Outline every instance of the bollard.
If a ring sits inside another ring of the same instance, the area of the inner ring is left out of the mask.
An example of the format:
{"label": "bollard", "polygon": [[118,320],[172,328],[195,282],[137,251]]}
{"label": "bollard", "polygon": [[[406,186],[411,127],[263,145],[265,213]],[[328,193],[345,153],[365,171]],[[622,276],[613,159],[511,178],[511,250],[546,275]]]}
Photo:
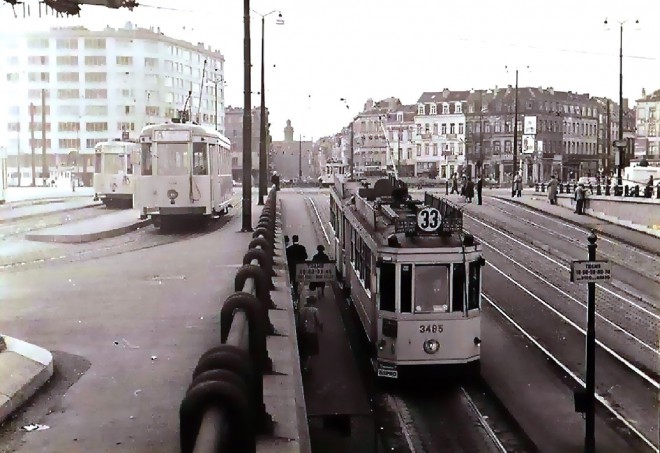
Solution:
{"label": "bollard", "polygon": [[265,239],[271,244],[274,246],[275,240],[274,242],[274,237],[273,233],[264,227],[257,227],[253,232],[253,236],[252,234],[253,239],[255,239],[259,237],[263,237]]}
{"label": "bollard", "polygon": [[546,187],[545,183],[541,183],[541,192],[546,192]]}
{"label": "bollard", "polygon": [[596,195],[602,195],[602,187],[599,183],[599,186],[598,184],[596,188],[597,190]]}
{"label": "bollard", "polygon": [[608,184],[608,185],[605,186],[605,194],[606,196],[610,196],[611,187],[612,186]]}
{"label": "bollard", "polygon": [[248,279],[252,279],[255,287],[254,295],[265,309],[274,307],[269,294],[268,276],[265,269],[262,269],[258,264],[258,259],[253,259],[250,263],[242,266],[237,273],[235,279],[235,291],[242,291],[242,289],[246,284]]}
{"label": "bollard", "polygon": [[257,247],[258,246],[259,246],[268,253],[272,256],[273,251],[273,247],[271,245],[267,240],[262,237],[259,238],[253,239],[252,240],[248,245],[248,249],[252,249]]}
{"label": "bollard", "polygon": [[635,185],[634,190],[633,196],[635,197],[639,197],[640,195],[640,189],[639,185]]}
{"label": "bollard", "polygon": [[627,185],[625,185],[624,190],[624,196],[626,197],[630,196],[629,186]]}

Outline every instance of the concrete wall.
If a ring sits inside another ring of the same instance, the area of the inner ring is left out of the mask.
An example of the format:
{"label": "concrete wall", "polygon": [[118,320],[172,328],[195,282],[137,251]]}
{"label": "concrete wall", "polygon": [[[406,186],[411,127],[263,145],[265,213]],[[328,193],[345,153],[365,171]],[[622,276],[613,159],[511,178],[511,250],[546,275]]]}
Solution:
{"label": "concrete wall", "polygon": [[[585,212],[590,215],[601,213],[605,216],[594,215],[606,220],[610,217],[616,218],[622,221],[626,221],[651,228],[660,228],[660,199],[628,198],[609,196],[601,196],[593,195],[588,198]],[[575,202],[572,194],[560,194],[558,197],[558,204],[562,206],[574,209]]]}

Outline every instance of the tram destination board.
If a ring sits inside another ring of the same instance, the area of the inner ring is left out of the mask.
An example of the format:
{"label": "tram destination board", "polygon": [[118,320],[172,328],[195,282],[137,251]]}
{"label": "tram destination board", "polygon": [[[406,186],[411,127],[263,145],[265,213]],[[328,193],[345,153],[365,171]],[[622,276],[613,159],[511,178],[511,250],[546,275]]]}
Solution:
{"label": "tram destination board", "polygon": [[611,279],[611,263],[607,260],[597,260],[593,261],[585,260],[572,261],[571,268],[571,282],[579,283],[582,282],[593,282],[606,281]]}
{"label": "tram destination board", "polygon": [[335,263],[331,262],[327,263],[307,261],[307,262],[297,264],[296,271],[298,282],[329,282],[335,280],[336,276]]}
{"label": "tram destination board", "polygon": [[395,233],[415,233],[417,228],[417,219],[414,215],[412,216],[408,216],[401,218],[397,219],[395,223]]}

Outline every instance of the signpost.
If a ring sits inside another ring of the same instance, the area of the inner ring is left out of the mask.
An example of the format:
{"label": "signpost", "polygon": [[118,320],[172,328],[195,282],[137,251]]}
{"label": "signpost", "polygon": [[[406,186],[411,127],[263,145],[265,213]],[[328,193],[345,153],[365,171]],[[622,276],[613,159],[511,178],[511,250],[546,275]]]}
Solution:
{"label": "signpost", "polygon": [[586,426],[585,431],[585,453],[595,453],[595,341],[595,286],[596,282],[611,280],[611,264],[606,260],[596,260],[597,236],[593,231],[588,238],[588,261],[572,261],[571,266],[571,282],[579,283],[587,282],[588,288],[587,322],[586,341],[586,375],[585,390],[575,391],[575,406],[576,412],[585,413]]}
{"label": "signpost", "polygon": [[296,271],[297,277],[297,281],[302,283],[319,282],[330,282],[336,280],[336,270],[334,261],[326,263],[322,262],[318,262],[306,261],[306,262],[297,264]]}

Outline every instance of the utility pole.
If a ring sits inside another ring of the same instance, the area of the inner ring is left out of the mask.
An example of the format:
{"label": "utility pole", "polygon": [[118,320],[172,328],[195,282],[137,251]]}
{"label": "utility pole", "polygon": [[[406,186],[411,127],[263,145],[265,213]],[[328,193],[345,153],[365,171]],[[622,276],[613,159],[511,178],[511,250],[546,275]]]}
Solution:
{"label": "utility pole", "polygon": [[480,93],[481,94],[480,99],[479,127],[479,152],[481,164],[480,163],[479,174],[483,178],[484,157],[483,148],[483,90],[481,90]]}
{"label": "utility pole", "polygon": [[604,155],[605,153],[605,163],[604,168],[607,175],[609,175],[610,169],[610,151],[612,146],[611,143],[611,122],[610,101],[611,100],[607,99],[606,108],[606,129],[605,134],[606,134]]}
{"label": "utility pole", "polygon": [[[619,78],[619,121],[618,139],[621,143],[623,139],[623,54],[622,50],[623,40],[623,22],[620,25],[620,38],[619,61],[619,67],[620,71]],[[620,147],[618,148],[619,156],[617,174],[617,193],[622,193],[623,188],[622,171],[624,160],[623,158],[624,148]]]}
{"label": "utility pole", "polygon": [[252,130],[251,123],[252,119],[251,98],[251,52],[250,29],[250,0],[244,0],[244,103],[243,126],[243,155],[242,208],[242,232],[251,232],[252,188],[251,174],[252,160],[251,150],[252,136],[251,138]]}
{"label": "utility pole", "polygon": [[49,177],[49,167],[47,157],[47,153],[46,128],[44,127],[46,123],[46,90],[42,88],[41,99],[42,140],[42,177],[44,180]]}
{"label": "utility pole", "polygon": [[515,74],[515,86],[514,109],[514,121],[513,156],[513,170],[512,193],[512,197],[515,197],[516,193],[516,178],[518,173],[517,168],[518,135],[518,124],[517,120],[518,116],[518,69],[516,69]]}
{"label": "utility pole", "polygon": [[[34,117],[36,108],[33,103],[30,103],[29,109],[30,113],[30,137],[31,159],[31,170],[32,174],[31,181],[31,186],[35,187],[36,183],[35,179],[36,175],[35,162],[35,128]],[[42,130],[45,130],[45,124],[42,123]]]}
{"label": "utility pole", "polygon": [[299,138],[299,174],[298,172],[299,179],[299,183],[302,183],[302,136],[300,133]]}
{"label": "utility pole", "polygon": [[349,180],[353,181],[355,180],[354,175],[354,120],[352,120],[350,124],[350,176]]}
{"label": "utility pole", "polygon": [[265,56],[264,52],[265,34],[265,16],[262,16],[261,27],[262,27],[261,46],[261,94],[260,117],[260,142],[259,165],[259,182],[258,205],[263,205],[267,190],[266,189],[267,181],[266,174],[267,170],[266,159],[267,159],[266,152],[266,129],[265,106]]}

